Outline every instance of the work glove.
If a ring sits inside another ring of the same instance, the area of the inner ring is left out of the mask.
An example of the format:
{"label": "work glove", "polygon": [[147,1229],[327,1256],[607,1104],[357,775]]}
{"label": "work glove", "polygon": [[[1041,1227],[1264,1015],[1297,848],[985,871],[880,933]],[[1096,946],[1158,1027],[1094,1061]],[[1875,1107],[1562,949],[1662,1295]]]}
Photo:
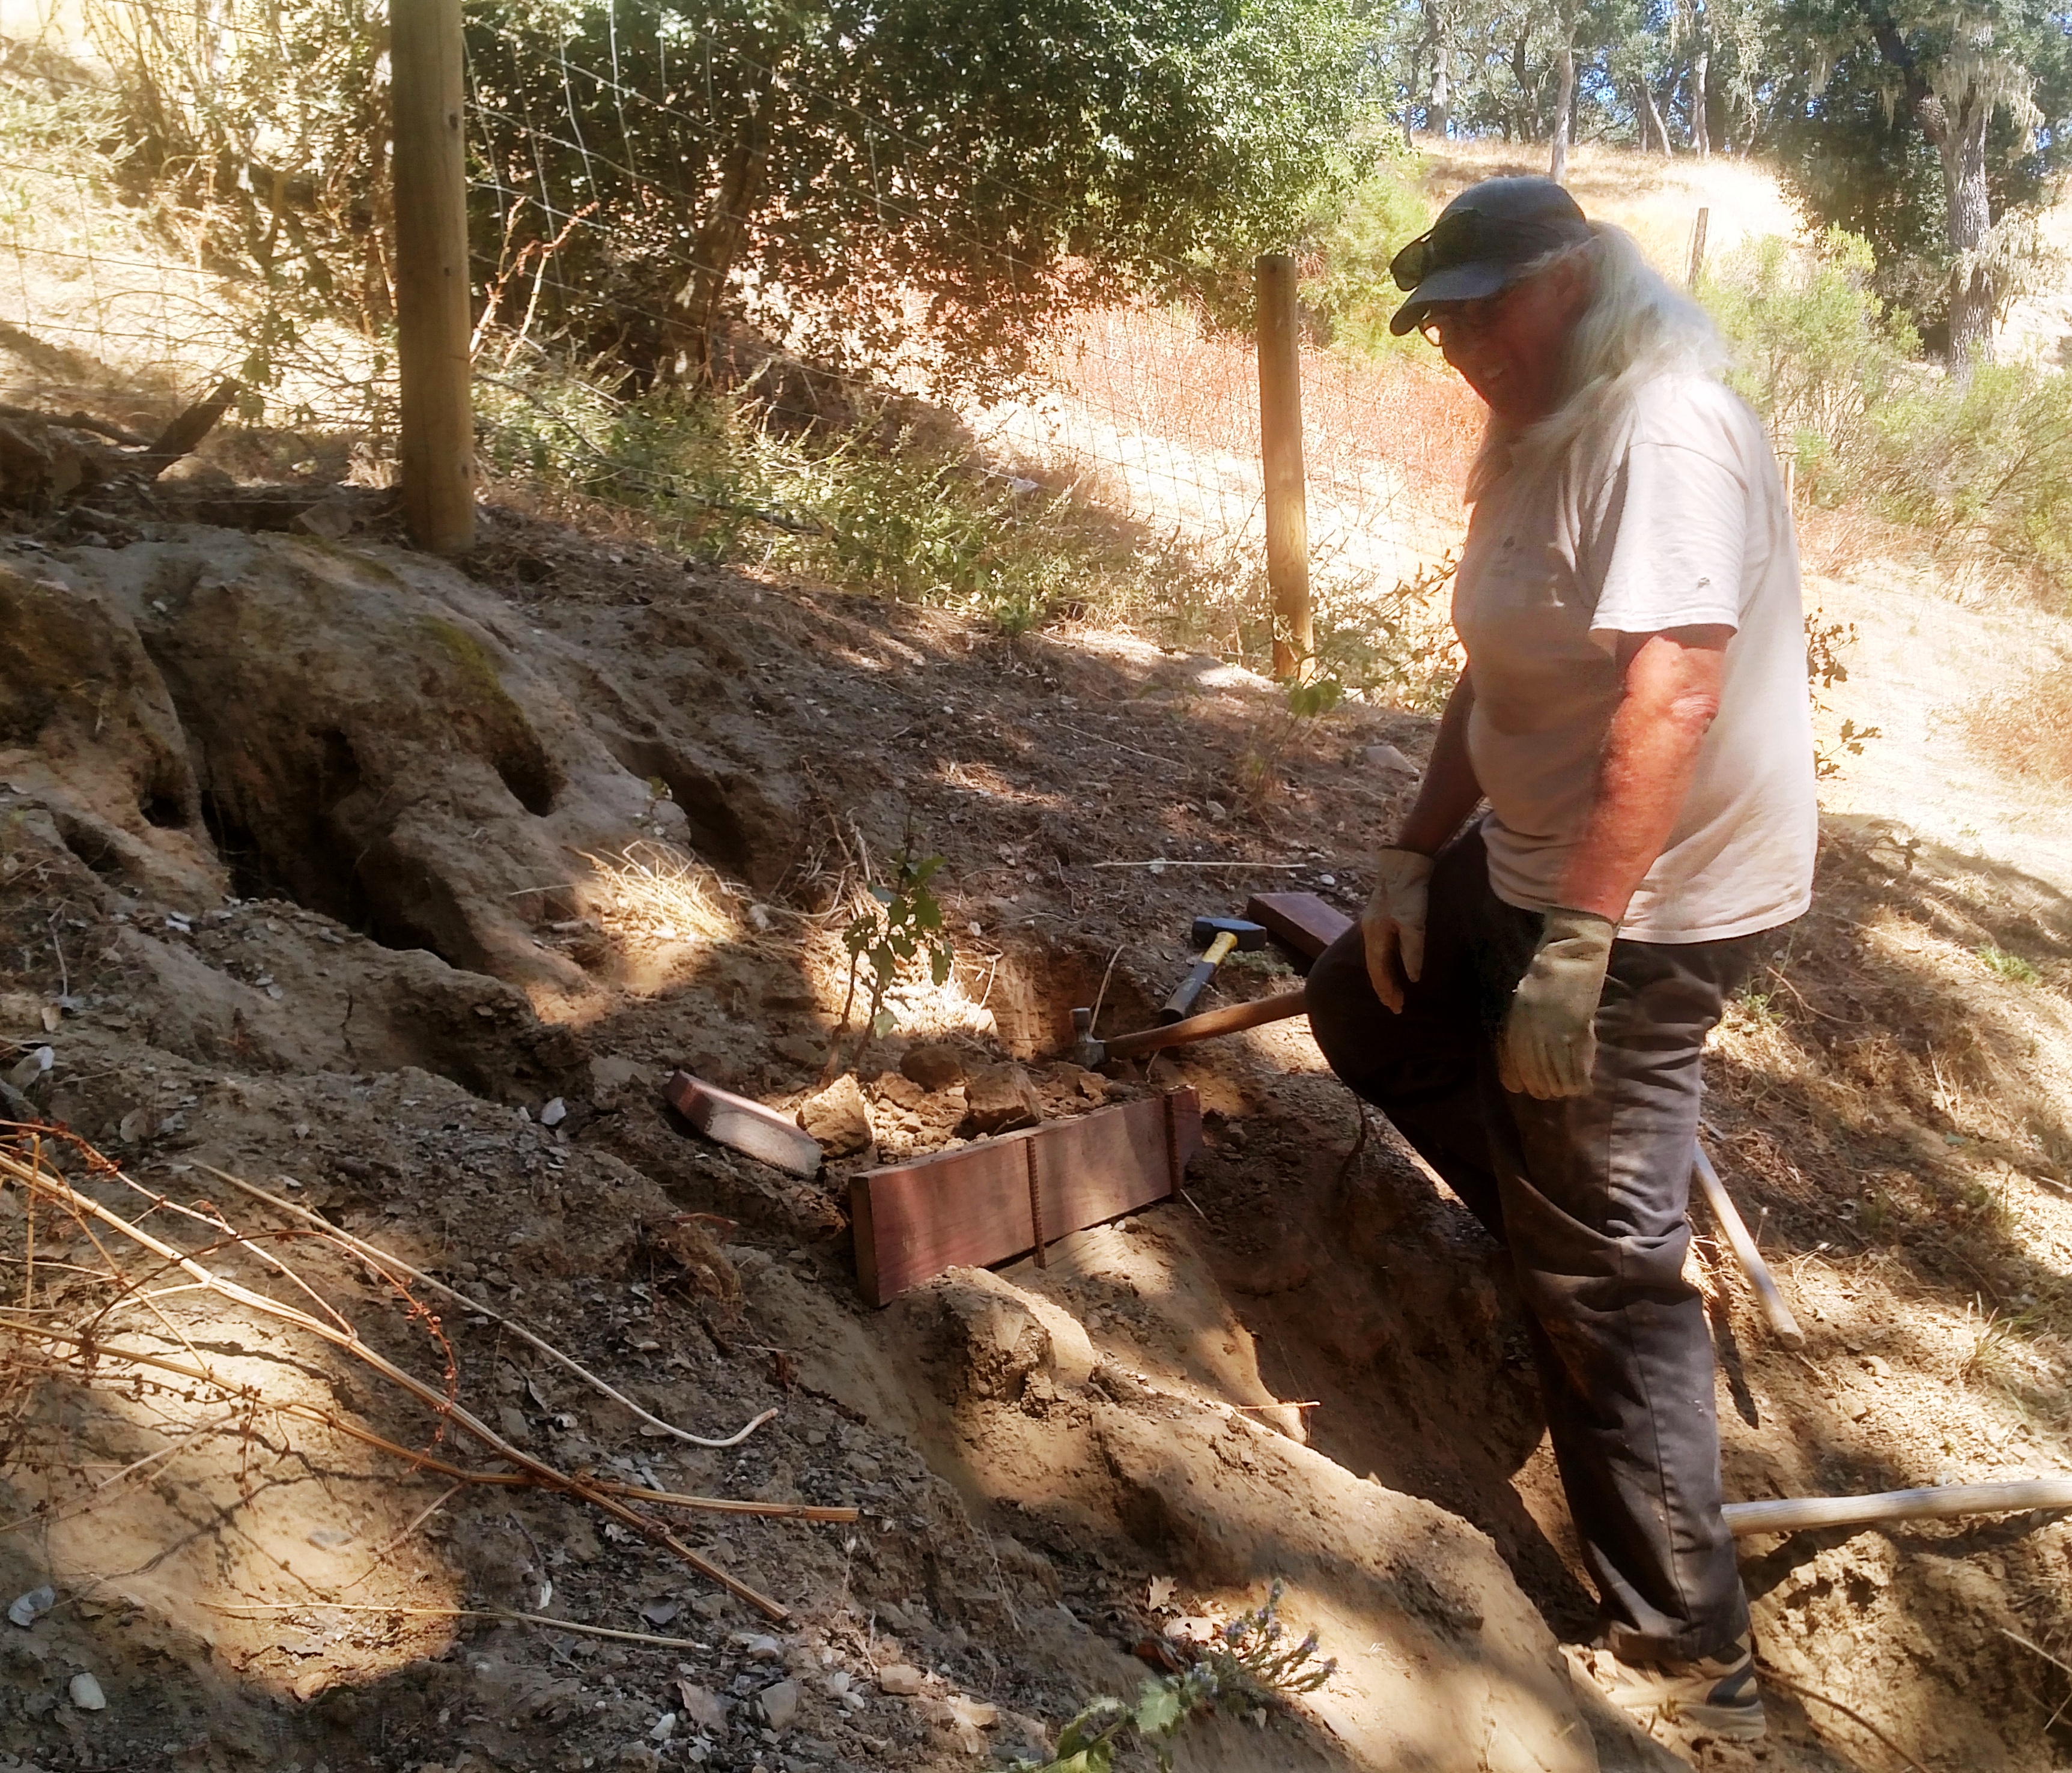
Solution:
{"label": "work glove", "polygon": [[1400,1012],[1404,1004],[1403,978],[1415,983],[1420,976],[1424,954],[1429,881],[1434,863],[1430,856],[1400,848],[1383,848],[1375,853],[1374,888],[1361,918],[1366,964],[1376,995],[1391,1011]]}
{"label": "work glove", "polygon": [[1498,1074],[1505,1090],[1544,1100],[1583,1095],[1590,1090],[1597,1045],[1593,1027],[1617,925],[1614,921],[1586,912],[1557,909],[1545,913],[1538,948],[1515,991],[1498,1040]]}

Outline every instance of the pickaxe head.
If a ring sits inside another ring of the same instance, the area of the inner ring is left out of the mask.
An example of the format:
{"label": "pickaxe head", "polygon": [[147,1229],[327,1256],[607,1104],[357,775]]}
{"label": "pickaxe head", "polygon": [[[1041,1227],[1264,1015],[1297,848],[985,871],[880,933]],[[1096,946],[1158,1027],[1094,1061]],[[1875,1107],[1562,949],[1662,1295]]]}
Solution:
{"label": "pickaxe head", "polygon": [[1263,948],[1268,934],[1264,925],[1244,920],[1227,917],[1199,917],[1193,921],[1190,940],[1195,949],[1207,949],[1218,936],[1227,934],[1236,936],[1235,947],[1240,951],[1252,951]]}

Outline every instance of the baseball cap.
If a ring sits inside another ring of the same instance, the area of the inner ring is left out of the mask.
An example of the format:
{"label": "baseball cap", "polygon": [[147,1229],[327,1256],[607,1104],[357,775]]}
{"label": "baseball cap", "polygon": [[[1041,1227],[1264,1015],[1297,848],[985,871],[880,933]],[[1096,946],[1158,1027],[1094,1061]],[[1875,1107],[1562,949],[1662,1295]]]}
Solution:
{"label": "baseball cap", "polygon": [[1593,239],[1591,226],[1568,191],[1549,179],[1526,176],[1486,179],[1463,191],[1448,204],[1432,228],[1402,248],[1391,262],[1391,276],[1409,298],[1392,318],[1391,331],[1399,336],[1420,325],[1434,305],[1474,300],[1495,293],[1515,282],[1527,266],[1549,252]]}

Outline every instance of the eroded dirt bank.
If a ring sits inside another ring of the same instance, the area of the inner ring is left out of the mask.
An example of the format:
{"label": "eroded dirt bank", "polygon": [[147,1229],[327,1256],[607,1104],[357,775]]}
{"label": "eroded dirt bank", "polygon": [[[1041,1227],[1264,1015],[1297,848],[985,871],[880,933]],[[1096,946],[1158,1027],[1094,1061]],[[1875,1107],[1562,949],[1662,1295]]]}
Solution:
{"label": "eroded dirt bank", "polygon": [[[1106,1078],[1060,1061],[1071,1008],[1105,989],[1104,1028],[1143,1021],[1184,960],[1188,919],[1278,885],[1359,903],[1361,861],[1409,781],[1376,748],[1420,753],[1420,720],[1363,709],[1282,736],[1271,688],[1228,667],[1096,633],[1000,640],[933,614],[728,575],[498,514],[470,577],[399,549],[170,526],[119,548],[0,545],[0,616],[18,642],[0,696],[0,1066],[51,1053],[23,1087],[149,1188],[269,1225],[209,1168],[267,1184],[553,1340],[645,1410],[710,1439],[778,1412],[735,1448],[688,1447],[592,1392],[479,1311],[440,1311],[462,1402],[538,1457],[648,1488],[861,1507],[856,1525],[691,1516],[686,1542],[792,1611],[781,1627],[574,1500],[417,1474],[335,1426],[251,1405],[229,1430],[175,1395],[23,1374],[14,1385],[0,1586],[54,1586],[58,1608],[8,1637],[0,1742],[44,1767],[944,1767],[1034,1752],[1093,1693],[1133,1689],[1141,1640],[1257,1603],[1274,1577],[1341,1672],[1309,1702],[1190,1736],[1182,1763],[1198,1767],[1580,1768],[1667,1764],[1572,1684],[1556,1644],[1589,1623],[1500,1262],[1461,1210],[1355,1111],[1304,1034],[1285,1025]],[[2061,1200],[2067,900],[1839,831],[1823,861],[1832,933],[1758,1006],[1738,1008],[1715,1077],[1737,1185],[1814,1319],[1807,1361],[1770,1348],[1727,1269],[1708,1270],[1733,1417],[1730,1478],[1741,1496],[2061,1468],[2065,1427],[2049,1343],[1972,1333],[1987,1311],[2063,1299],[2072,1217]],[[1870,1715],[1929,1764],[2048,1768],[2054,1671],[2008,1641],[2062,1642],[2066,1530],[2017,1521],[1954,1533],[1750,1545],[1765,1644],[1782,1668]],[[1179,1079],[1202,1093],[1209,1135],[1190,1200],[1064,1240],[1044,1270],[957,1271],[875,1314],[857,1302],[842,1203],[854,1168],[971,1135],[958,1069],[1019,1060],[1053,1116]],[[901,848],[940,855],[956,975],[895,1000],[899,1026],[861,1065],[873,1141],[805,1184],[695,1140],[659,1100],[675,1066],[789,1106],[817,1084],[843,999],[846,908]],[[257,1393],[424,1448],[432,1422],[335,1354],[189,1297],[124,1333],[206,1342]],[[446,1352],[375,1270],[312,1243],[294,1258],[375,1346],[435,1379]],[[1956,1136],[1918,1028],[1961,1015],[1975,1032],[1965,1086],[1982,1094],[2024,1041],[2033,1100]],[[1845,1719],[1780,1694],[1769,1765],[1883,1767],[1887,1752]],[[2033,957],[2041,983],[2018,1003],[1992,994],[1940,958],[1988,940]],[[673,1640],[624,1643],[437,1611],[500,1607]],[[35,1307],[61,1310],[89,1249],[42,1246]],[[1264,955],[1229,972],[1226,995],[1285,987],[1285,965]],[[898,1069],[924,1042],[955,1060],[931,1089]],[[100,1712],[68,1697],[81,1669],[107,1693]],[[1991,1163],[1998,1205],[1966,1204]]]}

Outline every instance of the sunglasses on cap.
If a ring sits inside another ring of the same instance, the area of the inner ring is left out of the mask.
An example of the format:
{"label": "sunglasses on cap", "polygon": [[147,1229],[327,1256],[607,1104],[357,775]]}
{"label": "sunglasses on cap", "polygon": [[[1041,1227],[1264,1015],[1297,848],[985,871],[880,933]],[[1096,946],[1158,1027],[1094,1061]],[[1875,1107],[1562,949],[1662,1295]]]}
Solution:
{"label": "sunglasses on cap", "polygon": [[1520,269],[1536,257],[1577,242],[1577,227],[1489,215],[1470,206],[1457,206],[1448,210],[1427,232],[1407,243],[1391,261],[1390,277],[1400,290],[1412,292],[1435,273],[1464,265],[1477,264]]}

